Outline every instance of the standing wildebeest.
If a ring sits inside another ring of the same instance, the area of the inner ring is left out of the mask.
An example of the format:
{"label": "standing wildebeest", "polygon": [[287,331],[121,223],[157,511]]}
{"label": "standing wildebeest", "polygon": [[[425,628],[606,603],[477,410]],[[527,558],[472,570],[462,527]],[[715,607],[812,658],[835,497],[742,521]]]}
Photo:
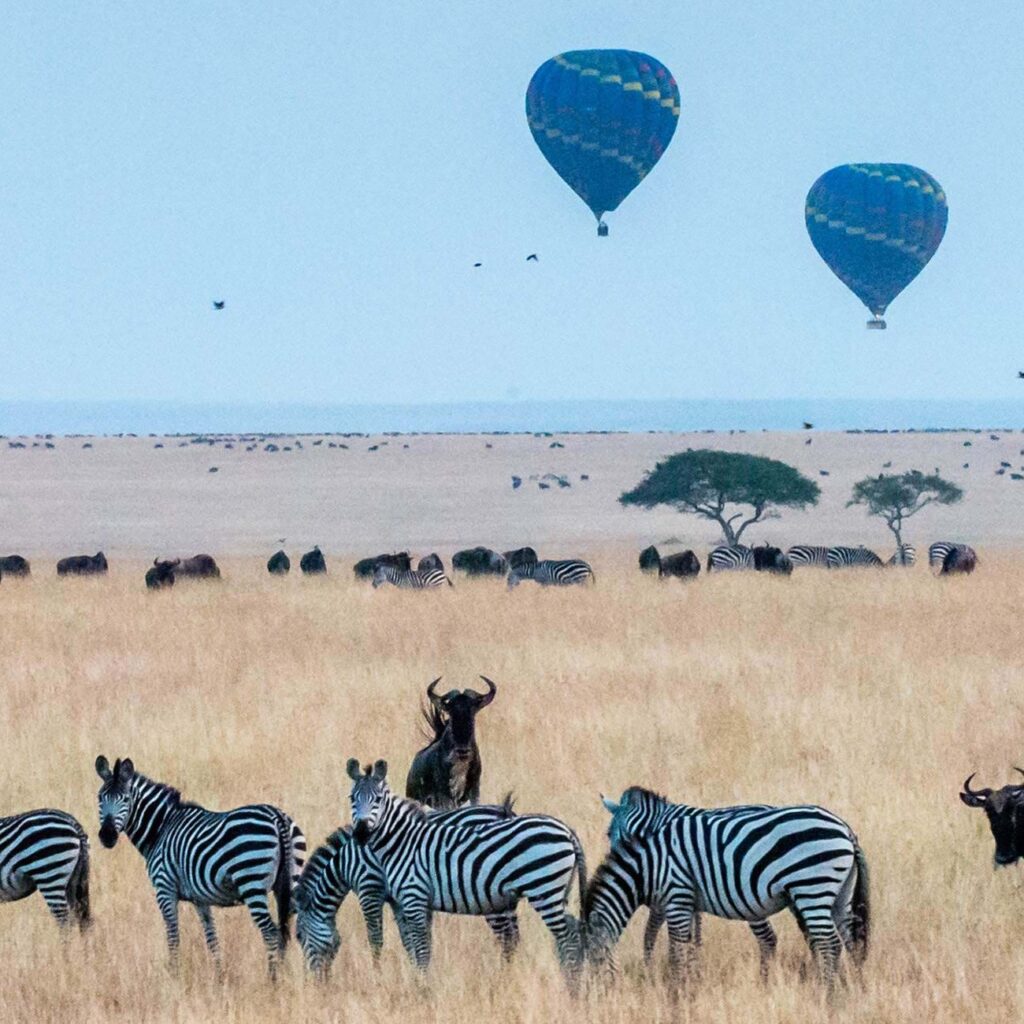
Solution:
{"label": "standing wildebeest", "polygon": [[205,554],[198,554],[189,558],[172,560],[169,564],[175,577],[206,578],[220,578],[220,570],[212,556]]}
{"label": "standing wildebeest", "polygon": [[407,777],[406,796],[437,809],[452,808],[479,803],[481,760],[475,737],[474,716],[492,701],[496,693],[496,684],[481,675],[488,688],[488,694],[479,694],[472,690],[452,690],[440,696],[434,691],[441,678],[436,679],[426,688],[431,707],[423,713],[434,734],[432,742],[415,756]]}
{"label": "standing wildebeest", "polygon": [[300,569],[303,574],[322,574],[327,572],[326,562],[322,553],[317,545],[312,550],[302,555],[300,562]]}
{"label": "standing wildebeest", "polygon": [[523,565],[536,564],[538,560],[537,552],[531,547],[528,546],[517,549],[503,552],[503,556],[506,561],[509,571]]}
{"label": "standing wildebeest", "polygon": [[417,572],[422,574],[426,573],[439,571],[443,574],[445,570],[443,563],[439,555],[434,552],[421,558],[417,565]]}
{"label": "standing wildebeest", "polygon": [[666,556],[660,559],[659,578],[684,578],[695,577],[700,573],[701,567],[700,561],[694,552],[689,549],[683,552]]}
{"label": "standing wildebeest", "polygon": [[[985,809],[995,844],[994,861],[996,867],[1008,866],[1015,863],[1024,853],[1024,815],[1020,814],[1024,806],[1024,785],[1009,785],[995,791],[989,788],[973,790],[969,786],[974,777],[974,773],[965,780],[960,798],[968,807]],[[1016,772],[1024,774],[1024,770],[1015,767]]]}
{"label": "standing wildebeest", "polygon": [[145,575],[145,586],[150,589],[160,589],[173,586],[175,581],[174,574],[178,561],[160,561],[155,558],[153,566],[148,569]]}
{"label": "standing wildebeest", "polygon": [[57,576],[104,574],[108,571],[108,565],[104,554],[101,550],[94,556],[83,555],[71,556],[60,560],[57,564]]}
{"label": "standing wildebeest", "polygon": [[267,569],[270,574],[279,575],[286,575],[290,570],[290,560],[287,555],[283,550],[279,550],[272,555],[267,564]]}
{"label": "standing wildebeest", "polygon": [[653,545],[651,545],[641,551],[639,558],[639,567],[642,572],[647,573],[660,575],[662,562],[657,548]]}
{"label": "standing wildebeest", "polygon": [[[956,544],[949,545],[949,549],[942,554],[939,575],[962,574],[971,574],[977,566],[977,554],[969,545]],[[931,550],[938,548],[940,544],[934,544],[930,550],[930,563],[934,564],[931,555]]]}
{"label": "standing wildebeest", "polygon": [[10,555],[8,556],[0,557],[0,573],[6,576],[19,577],[26,577],[30,575],[30,566],[28,561],[23,557],[19,555]]}
{"label": "standing wildebeest", "polygon": [[371,579],[378,565],[382,565],[402,571],[410,571],[412,567],[410,557],[407,551],[396,553],[386,554],[365,558],[355,563],[353,570],[357,579]]}
{"label": "standing wildebeest", "polygon": [[504,556],[486,547],[479,546],[471,549],[460,550],[454,554],[452,562],[453,569],[464,572],[470,576],[498,575],[503,576],[508,572],[508,563]]}
{"label": "standing wildebeest", "polygon": [[793,570],[793,563],[782,550],[766,543],[753,548],[754,564],[755,570],[777,574],[790,575]]}

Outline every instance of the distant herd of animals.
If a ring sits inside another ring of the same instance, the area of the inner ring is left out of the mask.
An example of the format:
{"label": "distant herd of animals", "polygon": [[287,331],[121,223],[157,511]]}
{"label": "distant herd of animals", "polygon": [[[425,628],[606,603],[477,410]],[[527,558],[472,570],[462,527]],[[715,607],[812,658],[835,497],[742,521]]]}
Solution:
{"label": "distant herd of animals", "polygon": [[[707,573],[743,570],[789,575],[795,567],[819,567],[827,569],[909,567],[917,563],[915,546],[905,543],[885,562],[874,552],[864,547],[796,545],[787,551],[765,544],[757,546],[715,547],[707,557]],[[499,553],[484,546],[457,551],[452,558],[452,569],[469,577],[503,577],[511,590],[526,580],[545,586],[566,586],[595,583],[592,567],[582,559],[540,560],[532,546]],[[387,584],[403,589],[424,590],[453,585],[441,558],[435,552],[420,559],[414,569],[408,551],[381,554],[359,560],[352,568],[356,579],[371,581],[374,589]],[[157,559],[144,575],[145,586],[154,590],[173,586],[177,578],[220,579],[220,569],[211,555],[198,554],[189,558]],[[653,545],[639,554],[639,569],[662,578],[691,578],[701,573],[701,562],[692,550],[662,556]],[[970,574],[979,562],[974,549],[963,543],[940,541],[929,546],[928,565],[939,575]],[[108,571],[108,561],[101,550],[94,555],[79,555],[60,559],[56,568],[58,576],[102,575]],[[19,554],[0,557],[0,577],[29,577],[30,563]],[[318,546],[300,556],[300,571],[308,576],[327,573],[326,559]],[[286,552],[279,549],[267,562],[267,572],[278,577],[290,573],[291,561]]]}
{"label": "distant herd of animals", "polygon": [[[800,926],[827,991],[839,976],[844,951],[857,968],[865,963],[872,923],[867,858],[851,826],[820,805],[744,805],[707,809],[676,803],[640,786],[629,786],[617,801],[601,797],[610,818],[606,858],[589,879],[583,848],[573,828],[550,815],[516,813],[510,794],[500,805],[479,805],[482,761],[475,730],[476,716],[496,698],[497,684],[481,676],[488,690],[438,690],[439,677],[426,688],[429,742],[411,761],[403,798],[389,788],[384,759],[362,768],[356,758],[347,760],[352,823],[335,829],[307,860],[305,835],[289,814],[267,803],[216,812],[184,799],[178,789],[137,772],[131,759],[97,757],[99,840],[112,849],[123,833],[143,856],[164,924],[172,968],[179,960],[179,903],[193,903],[218,972],[222,964],[212,908],[245,905],[264,941],[271,978],[286,950],[292,915],[308,969],[324,980],[341,946],[336,915],[350,891],[359,900],[373,957],[383,948],[383,906],[391,906],[404,950],[421,971],[430,965],[433,917],[437,912],[483,917],[507,961],[519,943],[518,904],[527,902],[550,931],[570,991],[576,992],[587,962],[603,977],[615,976],[617,943],[631,918],[643,905],[649,912],[643,943],[644,961],[652,962],[661,925],[667,925],[669,968],[676,984],[691,977],[701,939],[701,913],[746,922],[758,943],[762,977],[767,975],[777,941],[769,917],[788,909]],[[43,809],[0,819],[0,902],[19,900],[38,890],[61,928],[91,924],[89,840],[79,821],[64,811]],[[1024,786],[971,789],[972,774],[959,794],[965,805],[986,810],[994,840],[996,865],[1013,864],[1024,854],[1024,837],[1016,824]],[[578,916],[569,912],[573,884],[578,888]]]}

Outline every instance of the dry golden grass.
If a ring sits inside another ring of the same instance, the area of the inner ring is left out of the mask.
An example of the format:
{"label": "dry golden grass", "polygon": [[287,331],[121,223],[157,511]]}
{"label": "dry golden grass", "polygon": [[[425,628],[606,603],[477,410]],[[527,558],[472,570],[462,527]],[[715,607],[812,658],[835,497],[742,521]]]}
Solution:
{"label": "dry golden grass", "polygon": [[257,560],[227,562],[223,583],[150,594],[141,589],[142,565],[121,567],[106,580],[5,580],[0,589],[6,752],[4,812],[51,804],[71,811],[96,835],[96,754],[132,755],[139,770],[179,786],[187,796],[216,809],[256,800],[276,802],[294,816],[314,844],[347,816],[346,757],[388,757],[398,787],[418,743],[417,704],[424,685],[441,672],[454,685],[470,685],[481,671],[498,681],[500,695],[479,720],[486,800],[514,788],[520,809],[556,814],[579,830],[592,870],[603,856],[606,817],[597,795],[640,782],[692,803],[818,801],[845,817],[859,833],[873,870],[874,942],[863,980],[840,992],[832,1009],[797,974],[806,953],[791,920],[778,918],[782,956],[766,989],[758,982],[756,946],[743,924],[706,920],[702,977],[692,997],[673,1007],[661,982],[642,977],[638,918],[619,948],[625,974],[613,992],[591,991],[574,1007],[563,990],[549,938],[528,907],[521,910],[525,941],[515,964],[503,968],[482,920],[437,918],[434,969],[425,982],[406,966],[391,922],[381,970],[372,968],[356,906],[348,900],[339,921],[345,943],[329,985],[320,988],[304,976],[298,946],[291,947],[284,980],[274,988],[266,980],[261,943],[243,908],[218,913],[228,977],[215,981],[194,912],[182,906],[184,968],[179,982],[168,976],[162,925],[140,855],[124,841],[112,852],[92,843],[94,930],[63,945],[39,897],[0,909],[1,1016],[36,1021],[430,1021],[673,1020],[716,1022],[1016,1020],[1024,1009],[1024,918],[1017,870],[994,873],[984,817],[958,803],[958,784],[977,767],[986,783],[1001,783],[1022,758],[1019,611],[1024,603],[1024,564],[990,557],[973,578],[938,582],[924,570],[840,575],[805,572],[786,581],[741,575],[662,585],[638,576],[631,553],[611,550],[594,559],[599,583],[592,591],[556,592],[464,584],[443,593],[374,592],[336,574],[322,580],[270,579]]}

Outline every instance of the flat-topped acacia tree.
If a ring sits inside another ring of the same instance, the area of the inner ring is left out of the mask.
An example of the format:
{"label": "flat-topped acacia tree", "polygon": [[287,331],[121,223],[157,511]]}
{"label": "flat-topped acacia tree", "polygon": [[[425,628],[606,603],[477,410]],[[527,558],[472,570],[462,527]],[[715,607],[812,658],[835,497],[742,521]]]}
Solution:
{"label": "flat-topped acacia tree", "polygon": [[664,504],[718,523],[728,546],[737,546],[747,528],[759,522],[779,517],[781,508],[805,508],[816,504],[821,493],[817,484],[786,463],[759,455],[702,449],[690,449],[670,456],[658,464],[636,487],[620,496],[621,504],[651,508]]}

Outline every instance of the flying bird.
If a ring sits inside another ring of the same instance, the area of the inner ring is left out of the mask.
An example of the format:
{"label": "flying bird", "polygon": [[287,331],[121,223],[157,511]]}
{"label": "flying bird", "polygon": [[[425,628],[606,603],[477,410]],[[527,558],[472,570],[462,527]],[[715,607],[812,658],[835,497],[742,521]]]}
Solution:
{"label": "flying bird", "polygon": [[472,265],[476,268],[482,267],[482,262],[476,262]]}
{"label": "flying bird", "polygon": [[1023,379],[1024,379],[1024,370],[1019,370],[1017,374],[1018,378]]}
{"label": "flying bird", "polygon": [[813,429],[813,423],[805,421],[803,423],[803,429],[808,430]]}
{"label": "flying bird", "polygon": [[[535,261],[535,262],[539,261],[537,253],[532,253],[526,257],[526,261]],[[1021,375],[1024,376],[1024,374]]]}
{"label": "flying bird", "polygon": [[213,300],[212,306],[216,310],[223,310],[225,307],[225,300]]}

